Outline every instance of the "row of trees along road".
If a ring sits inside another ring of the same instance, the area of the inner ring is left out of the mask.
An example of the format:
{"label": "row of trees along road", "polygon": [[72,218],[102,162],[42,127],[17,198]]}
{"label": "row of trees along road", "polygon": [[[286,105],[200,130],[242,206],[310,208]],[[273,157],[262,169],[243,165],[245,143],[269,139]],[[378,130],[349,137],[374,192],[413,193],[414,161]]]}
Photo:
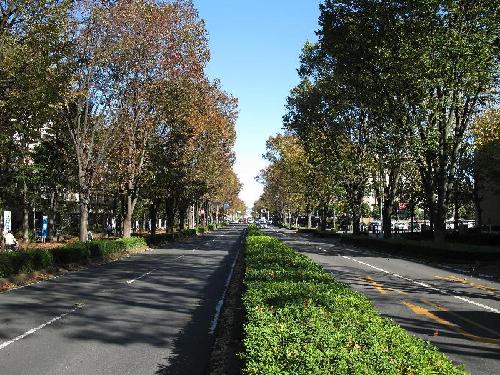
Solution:
{"label": "row of trees along road", "polygon": [[[320,6],[318,42],[305,44],[301,55],[300,84],[291,91],[284,120],[286,135],[270,139],[265,157],[272,163],[259,177],[266,183],[264,193],[258,205],[280,211],[285,205],[290,212],[311,212],[311,208],[324,211],[335,202],[344,202],[356,233],[359,228],[363,198],[372,188],[383,200],[383,227],[386,238],[391,236],[391,217],[396,198],[407,202],[411,210],[421,199],[427,208],[436,241],[444,240],[448,210],[468,191],[475,192],[484,167],[478,168],[477,148],[484,146],[480,138],[492,133],[479,129],[491,127],[493,122],[498,120],[498,95],[500,32],[500,7],[496,0],[466,1],[462,0],[372,1],[368,0],[336,1],[325,0]],[[289,177],[299,186],[289,185],[290,191],[303,196],[295,200],[293,193],[284,200],[282,192],[287,181],[279,173],[292,173],[287,163],[294,162],[281,147],[285,141],[301,148],[300,177]],[[305,207],[298,206],[288,200],[301,201]],[[476,121],[490,107],[487,117]]]}
{"label": "row of trees along road", "polygon": [[158,216],[164,218],[169,226],[184,225],[187,211],[200,212],[193,206],[204,207],[207,214],[214,212],[218,219],[225,202],[234,207],[243,205],[238,199],[240,184],[232,169],[237,100],[222,90],[219,81],[209,81],[204,72],[210,54],[206,29],[191,1],[177,0],[170,2],[147,0],[116,1],[86,0],[9,1],[1,0],[0,5],[0,208],[20,209],[25,240],[29,240],[30,216],[32,210],[49,214],[49,233],[53,235],[71,221],[76,207],[70,203],[70,196],[77,197],[80,240],[87,240],[89,214],[102,217],[101,228],[112,218],[116,219],[124,237],[130,236],[134,217],[151,217],[151,231],[155,233]]}

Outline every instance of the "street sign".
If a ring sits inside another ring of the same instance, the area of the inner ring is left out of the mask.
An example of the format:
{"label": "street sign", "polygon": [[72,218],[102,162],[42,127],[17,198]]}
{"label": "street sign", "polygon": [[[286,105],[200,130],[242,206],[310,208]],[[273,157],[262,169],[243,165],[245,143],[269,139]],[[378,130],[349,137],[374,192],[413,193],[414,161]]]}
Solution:
{"label": "street sign", "polygon": [[4,233],[7,233],[12,230],[12,220],[11,211],[4,211],[4,220],[3,225],[4,229]]}
{"label": "street sign", "polygon": [[224,203],[224,209],[229,209],[230,208],[230,204],[228,203]]}
{"label": "street sign", "polygon": [[45,240],[47,238],[48,230],[48,217],[46,216],[42,216],[42,223],[41,236],[42,240]]}

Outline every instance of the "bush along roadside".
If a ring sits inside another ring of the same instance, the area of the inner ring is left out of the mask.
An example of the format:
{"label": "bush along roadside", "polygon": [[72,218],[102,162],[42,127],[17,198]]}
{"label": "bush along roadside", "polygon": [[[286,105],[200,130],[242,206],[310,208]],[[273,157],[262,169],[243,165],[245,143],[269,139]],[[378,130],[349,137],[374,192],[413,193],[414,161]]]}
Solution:
{"label": "bush along roadside", "polygon": [[67,244],[61,247],[49,250],[41,249],[22,250],[20,251],[0,253],[0,278],[4,278],[21,273],[29,273],[51,267],[57,265],[82,262],[90,258],[99,258],[108,257],[114,254],[124,253],[131,250],[144,249],[148,247],[143,237],[133,237],[131,238],[122,238],[114,240],[97,240],[86,242],[79,242]]}
{"label": "bush along roadside", "polygon": [[243,299],[246,316],[243,356],[246,374],[388,374],[466,374],[465,370],[454,366],[451,361],[431,344],[409,334],[403,329],[389,320],[381,317],[367,298],[339,282],[315,263],[275,238],[264,236],[255,228],[249,227],[245,253],[246,264],[245,281],[246,290]]}
{"label": "bush along roadside", "polygon": [[153,235],[148,235],[144,236],[145,241],[147,242],[148,246],[152,247],[159,246],[166,243],[175,241],[184,238],[191,237],[196,235],[205,233],[209,231],[213,231],[226,225],[227,224],[221,223],[223,224],[210,224],[207,226],[200,226],[193,229],[185,229],[181,231],[166,233],[160,233]]}
{"label": "bush along roadside", "polygon": [[421,241],[402,239],[392,239],[374,238],[366,236],[342,235],[341,240],[342,242],[368,248],[375,251],[388,252],[406,255],[422,257],[428,257],[433,259],[447,261],[452,260],[455,262],[469,262],[479,260],[485,261],[492,260],[500,260],[500,251],[498,247],[486,246],[481,246],[457,243],[445,243],[439,244],[432,241]]}
{"label": "bush along roadside", "polygon": [[214,226],[211,230],[209,227],[199,227],[195,229],[188,229],[177,232],[143,236],[134,236],[130,238],[121,238],[114,240],[95,240],[87,242],[80,242],[70,243],[57,248],[48,250],[44,249],[33,249],[11,252],[0,252],[0,278],[5,278],[19,274],[28,274],[37,271],[43,270],[58,265],[62,265],[83,262],[91,258],[104,258],[134,250],[141,250],[150,247],[159,246],[165,243],[207,232],[215,229],[221,225]]}

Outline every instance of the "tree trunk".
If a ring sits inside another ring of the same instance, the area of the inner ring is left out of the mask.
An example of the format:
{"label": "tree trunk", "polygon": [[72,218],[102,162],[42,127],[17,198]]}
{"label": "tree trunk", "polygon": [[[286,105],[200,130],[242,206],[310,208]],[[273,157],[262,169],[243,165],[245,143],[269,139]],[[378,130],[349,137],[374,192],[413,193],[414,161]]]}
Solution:
{"label": "tree trunk", "polygon": [[132,219],[135,206],[135,205],[137,201],[137,197],[135,197],[129,192],[126,196],[126,209],[124,218],[123,229],[123,238],[127,238],[131,237],[132,229]]}
{"label": "tree trunk", "polygon": [[57,239],[56,223],[57,205],[57,195],[56,191],[51,192],[50,201],[50,205],[49,226],[49,237],[51,241],[56,241]]}
{"label": "tree trunk", "polygon": [[415,204],[413,203],[411,203],[410,208],[410,231],[413,235],[414,231],[414,227],[415,209]]}
{"label": "tree trunk", "polygon": [[326,229],[326,210],[324,207],[321,211],[321,215],[320,220],[321,220],[320,229],[321,231],[325,231]]}
{"label": "tree trunk", "polygon": [[27,195],[28,195],[28,190],[26,182],[24,180],[23,185],[23,240],[26,244],[30,242],[29,235],[29,211]]}
{"label": "tree trunk", "polygon": [[352,220],[352,226],[353,234],[356,235],[360,235],[361,233],[360,227],[361,221],[361,215],[360,208],[353,213]]}
{"label": "tree trunk", "polygon": [[153,235],[155,235],[157,230],[157,206],[156,201],[153,201],[150,206],[149,209],[150,223],[151,221],[150,229],[150,233]]}
{"label": "tree trunk", "polygon": [[188,222],[189,229],[194,229],[196,224],[195,221],[195,207],[194,205],[190,205],[189,207],[189,211]]}
{"label": "tree trunk", "polygon": [[307,228],[310,229],[312,228],[312,215],[310,211],[308,214],[308,217]]}
{"label": "tree trunk", "polygon": [[364,194],[364,190],[356,190],[352,192],[352,199],[350,203],[350,207],[352,223],[352,229],[354,235],[358,235],[362,232],[360,231],[361,215],[361,207]]}
{"label": "tree trunk", "polygon": [[89,205],[89,198],[87,195],[81,194],[80,197],[80,241],[85,242],[88,240],[88,227]]}
{"label": "tree trunk", "polygon": [[185,224],[186,215],[186,211],[187,209],[185,207],[181,206],[179,210],[179,230],[184,230]]}
{"label": "tree trunk", "polygon": [[383,213],[382,222],[383,232],[384,238],[389,239],[392,237],[392,229],[391,225],[392,211],[392,200],[388,199],[384,199],[383,206],[383,210],[382,215]]}
{"label": "tree trunk", "polygon": [[459,204],[458,199],[455,199],[454,204],[454,231],[458,231],[459,227]]}
{"label": "tree trunk", "polygon": [[434,227],[434,240],[441,243],[445,241],[446,231],[447,208],[446,199],[446,181],[444,176],[440,176],[440,180],[438,184],[437,199],[435,208]]}

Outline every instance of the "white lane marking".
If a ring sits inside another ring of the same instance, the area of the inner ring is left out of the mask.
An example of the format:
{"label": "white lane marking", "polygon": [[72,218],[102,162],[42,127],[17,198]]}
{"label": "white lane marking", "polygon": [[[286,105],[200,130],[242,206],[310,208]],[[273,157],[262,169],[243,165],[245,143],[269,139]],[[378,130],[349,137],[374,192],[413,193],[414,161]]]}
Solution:
{"label": "white lane marking", "polygon": [[74,312],[82,307],[82,305],[79,305],[73,309],[54,318],[42,324],[37,327],[33,328],[18,336],[12,339],[13,340],[6,341],[0,344],[0,350],[1,350],[14,343],[40,330],[49,325],[50,325],[66,316]]}
{"label": "white lane marking", "polygon": [[239,256],[239,251],[238,251],[232,264],[230,272],[226,280],[225,284],[225,288],[223,293],[221,297],[216,306],[216,311],[213,319],[212,320],[209,331],[209,335],[213,335],[217,326],[224,300],[227,293],[228,287],[232,278],[232,277],[236,263],[237,260]]}
{"label": "white lane marking", "polygon": [[500,314],[500,310],[494,308],[471,300],[467,298],[455,295],[445,290],[434,287],[426,283],[421,282],[414,280],[410,278],[404,277],[398,274],[387,271],[381,268],[377,267],[365,262],[346,256],[341,256],[344,258],[358,263],[374,269],[379,271],[405,280],[420,286],[445,294],[462,301],[476,306],[495,313]]}
{"label": "white lane marking", "polygon": [[150,274],[157,269],[154,269],[150,271],[134,279],[133,279],[126,281],[127,284],[131,284],[136,281]]}

